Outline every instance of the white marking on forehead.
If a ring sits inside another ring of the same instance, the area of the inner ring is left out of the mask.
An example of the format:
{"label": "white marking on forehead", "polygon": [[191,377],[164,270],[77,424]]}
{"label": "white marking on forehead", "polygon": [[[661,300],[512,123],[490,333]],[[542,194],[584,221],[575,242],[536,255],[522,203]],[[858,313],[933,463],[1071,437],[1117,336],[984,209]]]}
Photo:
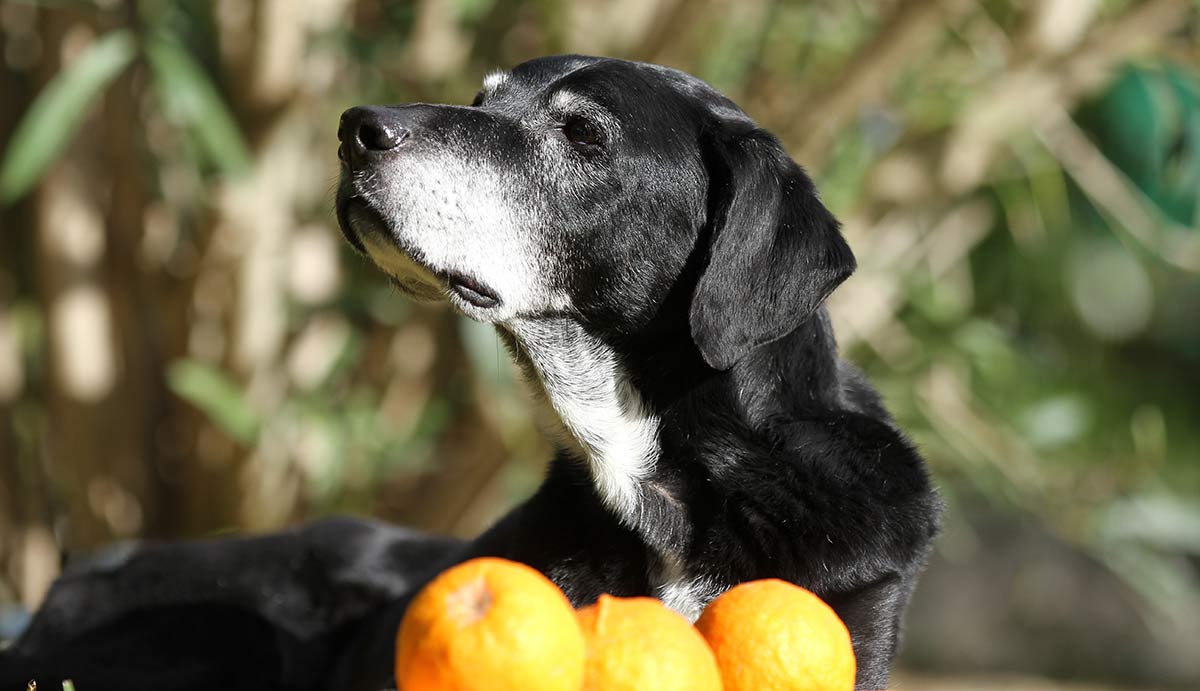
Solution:
{"label": "white marking on forehead", "polygon": [[508,72],[497,69],[488,73],[483,80],[483,89],[489,92],[494,90],[507,81],[510,76]]}
{"label": "white marking on forehead", "polygon": [[594,110],[598,108],[597,103],[586,97],[566,89],[557,90],[551,97],[550,102],[551,109],[562,111]]}
{"label": "white marking on forehead", "polygon": [[567,89],[560,89],[552,94],[548,103],[551,114],[561,118],[565,116],[585,115],[591,120],[600,124],[611,131],[617,131],[619,123],[608,110],[591,98]]}
{"label": "white marking on forehead", "polygon": [[659,419],[650,412],[618,363],[614,352],[570,319],[554,320],[513,320],[507,324],[531,360],[562,433],[556,440],[564,450],[586,461],[601,500],[627,525],[633,527],[640,523],[641,483],[654,472],[660,451],[658,435]]}

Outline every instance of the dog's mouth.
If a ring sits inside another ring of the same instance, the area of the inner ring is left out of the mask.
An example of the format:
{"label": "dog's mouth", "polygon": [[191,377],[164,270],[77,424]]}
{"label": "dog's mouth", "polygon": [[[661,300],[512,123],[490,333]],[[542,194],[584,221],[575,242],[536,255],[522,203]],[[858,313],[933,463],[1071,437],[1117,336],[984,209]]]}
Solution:
{"label": "dog's mouth", "polygon": [[442,273],[451,292],[464,301],[478,308],[489,309],[500,305],[500,299],[496,292],[483,282],[457,271],[447,271]]}
{"label": "dog's mouth", "polygon": [[359,253],[365,255],[369,254],[361,236],[365,233],[370,233],[383,225],[382,220],[364,201],[355,197],[344,197],[340,192],[335,207],[335,211],[339,228],[345,240]]}
{"label": "dog's mouth", "polygon": [[374,259],[373,250],[395,242],[389,224],[381,213],[366,199],[358,195],[345,194],[341,190],[335,204],[335,210],[339,228],[347,242],[359,253]]}

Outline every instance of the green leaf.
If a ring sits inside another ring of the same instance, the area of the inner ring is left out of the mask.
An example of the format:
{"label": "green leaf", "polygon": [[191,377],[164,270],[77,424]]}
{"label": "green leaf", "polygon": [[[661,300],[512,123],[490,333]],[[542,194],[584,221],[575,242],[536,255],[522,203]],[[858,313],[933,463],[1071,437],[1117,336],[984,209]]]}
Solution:
{"label": "green leaf", "polygon": [[69,142],[89,109],[89,105],[121,72],[131,61],[137,52],[134,37],[129,30],[115,30],[99,38],[74,61],[51,79],[37,97],[17,126],[0,168],[0,203],[9,203],[26,194],[36,183],[50,164]]}
{"label": "green leaf", "polygon": [[1098,513],[1098,529],[1101,539],[1107,544],[1127,544],[1136,542],[1167,553],[1200,555],[1200,501],[1183,497],[1164,495],[1136,495],[1111,502]]}
{"label": "green leaf", "polygon": [[1069,393],[1064,393],[1043,398],[1024,408],[1017,417],[1017,422],[1025,438],[1039,450],[1050,450],[1057,449],[1080,440],[1090,428],[1092,416],[1091,405],[1085,396]]}
{"label": "green leaf", "polygon": [[148,38],[145,50],[153,73],[155,87],[169,117],[193,132],[204,155],[222,174],[235,175],[249,169],[250,153],[235,120],[225,104],[218,90],[205,71],[176,40],[161,34],[156,34]]}
{"label": "green leaf", "polygon": [[201,410],[216,424],[231,436],[244,443],[252,443],[256,437],[261,421],[243,395],[236,382],[218,368],[191,360],[180,360],[172,364],[168,371],[168,383],[172,391]]}

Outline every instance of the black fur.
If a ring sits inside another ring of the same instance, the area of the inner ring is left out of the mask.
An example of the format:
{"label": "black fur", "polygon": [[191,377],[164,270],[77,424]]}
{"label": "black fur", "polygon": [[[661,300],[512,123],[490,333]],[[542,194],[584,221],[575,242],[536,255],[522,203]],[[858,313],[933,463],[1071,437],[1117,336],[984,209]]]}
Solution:
{"label": "black fur", "polygon": [[[711,88],[680,72],[620,61],[566,56],[536,60],[517,68],[491,110],[425,106],[404,112],[432,142],[488,135],[472,143],[552,193],[542,199],[557,235],[543,238],[575,303],[572,315],[546,315],[545,319],[566,319],[615,352],[634,387],[660,420],[658,464],[639,487],[642,511],[630,526],[606,509],[583,461],[560,451],[535,495],[469,544],[425,537],[377,524],[341,519],[267,537],[141,547],[112,564],[94,564],[59,580],[27,634],[0,658],[0,691],[39,676],[45,684],[73,676],[82,691],[114,689],[328,689],[373,691],[390,684],[393,636],[414,589],[447,565],[478,555],[498,555],[531,564],[552,578],[578,606],[603,594],[653,595],[652,574],[666,556],[678,558],[689,574],[719,590],[747,580],[776,576],[812,589],[837,609],[852,633],[859,666],[858,689],[885,689],[900,635],[900,620],[936,529],[940,504],[920,457],[894,424],[861,373],[840,359],[822,302],[854,269],[854,258],[810,181],[777,141]],[[526,117],[547,91],[565,85],[604,104],[623,124],[606,150],[587,153],[588,175],[564,182],[539,169],[505,118]],[[345,189],[338,214],[350,242],[364,249],[349,217]],[[520,341],[501,328],[517,361],[533,369]]]}

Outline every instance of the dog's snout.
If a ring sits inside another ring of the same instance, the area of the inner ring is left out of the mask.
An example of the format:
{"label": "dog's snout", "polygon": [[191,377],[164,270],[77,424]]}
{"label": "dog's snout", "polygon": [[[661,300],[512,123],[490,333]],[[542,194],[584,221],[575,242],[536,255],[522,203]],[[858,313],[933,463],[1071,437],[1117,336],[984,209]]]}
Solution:
{"label": "dog's snout", "polygon": [[409,135],[409,131],[394,121],[389,121],[385,118],[368,116],[359,120],[355,133],[355,144],[365,150],[379,152],[386,151],[396,148]]}
{"label": "dog's snout", "polygon": [[337,133],[340,144],[338,152],[340,160],[348,162],[351,155],[359,158],[393,151],[411,137],[411,130],[405,126],[394,109],[379,107],[354,107],[342,113]]}

